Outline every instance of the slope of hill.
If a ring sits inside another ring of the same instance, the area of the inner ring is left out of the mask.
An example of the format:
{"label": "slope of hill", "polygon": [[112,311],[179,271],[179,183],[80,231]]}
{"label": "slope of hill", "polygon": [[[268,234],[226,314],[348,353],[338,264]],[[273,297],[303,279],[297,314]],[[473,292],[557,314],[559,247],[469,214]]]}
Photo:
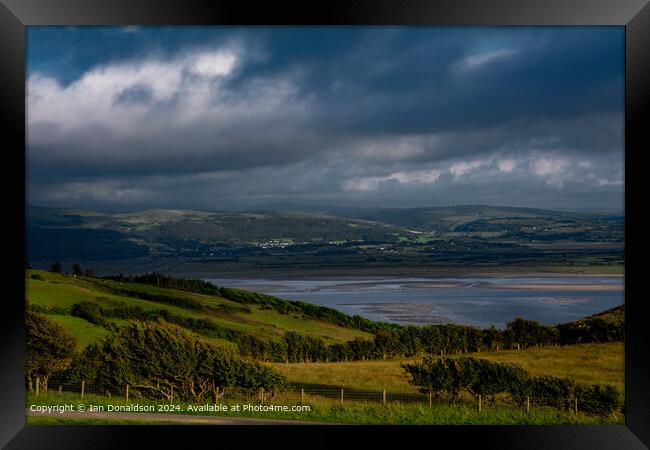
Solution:
{"label": "slope of hill", "polygon": [[[26,297],[28,301],[54,321],[61,324],[84,345],[101,338],[113,327],[121,325],[130,318],[136,319],[142,317],[153,318],[160,317],[199,332],[207,338],[220,341],[240,333],[245,333],[269,339],[279,338],[287,331],[296,331],[308,336],[318,337],[330,343],[341,342],[358,338],[370,338],[370,334],[310,317],[295,311],[285,314],[261,304],[241,304],[216,295],[205,295],[173,289],[141,284],[56,274],[38,270],[28,270],[26,274]],[[107,320],[95,313],[101,310],[107,315]]]}
{"label": "slope of hill", "polygon": [[569,323],[583,323],[596,318],[601,319],[607,323],[615,324],[620,325],[624,324],[625,320],[625,305],[621,305],[616,307],[600,312],[576,321]]}
{"label": "slope of hill", "polygon": [[185,210],[149,210],[141,212],[109,215],[75,210],[29,207],[27,229],[28,259],[33,262],[67,258],[83,260],[124,258],[147,256],[189,256],[222,254],[234,248],[246,247],[251,249],[278,248],[296,244],[328,244],[332,242],[392,242],[397,241],[400,230],[392,225],[380,224],[362,220],[291,212],[263,213],[208,212]]}

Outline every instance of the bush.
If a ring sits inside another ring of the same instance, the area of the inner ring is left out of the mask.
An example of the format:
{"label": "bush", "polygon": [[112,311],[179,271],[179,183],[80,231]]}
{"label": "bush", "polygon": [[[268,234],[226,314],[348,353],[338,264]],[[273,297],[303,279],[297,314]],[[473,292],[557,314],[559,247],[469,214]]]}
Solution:
{"label": "bush", "polygon": [[33,311],[29,303],[27,304],[25,318],[25,342],[26,346],[25,361],[25,373],[29,388],[34,388],[34,384],[38,379],[41,389],[46,390],[48,379],[52,376],[65,370],[71,365],[76,352],[77,342],[75,338],[69,334],[59,325],[50,321],[43,315]]}
{"label": "bush", "polygon": [[103,316],[103,311],[101,307],[95,303],[85,301],[78,304],[74,304],[72,307],[71,312],[72,315],[82,318],[90,322],[95,324],[102,325],[106,322]]}
{"label": "bush", "polygon": [[36,273],[31,275],[30,278],[34,280],[44,281],[45,280],[43,276],[40,274]]}
{"label": "bush", "polygon": [[422,362],[418,362],[411,364],[403,364],[402,366],[411,378],[410,382],[415,385],[420,387],[420,392],[431,392],[439,397],[442,393],[449,395],[454,402],[456,401],[460,392],[463,387],[460,375],[460,367],[455,359],[447,357],[439,357],[435,358],[427,357]]}
{"label": "bush", "polygon": [[526,378],[526,372],[522,369],[512,364],[493,362],[478,358],[471,358],[466,357],[458,359],[461,369],[461,374],[463,378],[462,385],[470,392],[474,394],[487,395],[493,396],[499,393],[512,392],[516,387],[521,386]]}
{"label": "bush", "polygon": [[571,399],[574,398],[575,390],[575,382],[568,378],[561,378],[549,376],[538,376],[530,379],[529,383],[531,400],[539,405],[551,406],[562,409],[569,409],[573,406]]}
{"label": "bush", "polygon": [[576,386],[575,394],[578,400],[578,409],[583,412],[590,414],[605,416],[611,415],[613,412],[621,409],[622,403],[620,395],[616,388],[610,385],[602,385],[596,384],[590,385],[580,384]]}
{"label": "bush", "polygon": [[520,379],[515,382],[511,383],[509,387],[508,392],[510,396],[510,401],[516,406],[520,407],[526,404],[527,400],[532,394],[531,384],[531,380],[526,372],[524,374]]}
{"label": "bush", "polygon": [[256,363],[244,360],[231,350],[213,345],[175,325],[166,323],[130,322],[117,333],[110,335],[100,344],[89,346],[69,371],[69,376],[76,380],[85,380],[103,387],[130,385],[134,394],[148,397],[199,401],[226,387],[260,388],[275,389],[284,383],[284,377],[274,370]]}
{"label": "bush", "polygon": [[434,393],[438,396],[442,393],[449,394],[452,400],[456,401],[461,390],[465,390],[475,395],[482,395],[493,396],[499,393],[510,392],[523,384],[526,377],[526,371],[511,364],[493,362],[478,358],[465,357],[459,358],[439,357],[434,359],[428,357],[420,363],[401,365],[411,377],[411,383],[420,386],[420,391]]}

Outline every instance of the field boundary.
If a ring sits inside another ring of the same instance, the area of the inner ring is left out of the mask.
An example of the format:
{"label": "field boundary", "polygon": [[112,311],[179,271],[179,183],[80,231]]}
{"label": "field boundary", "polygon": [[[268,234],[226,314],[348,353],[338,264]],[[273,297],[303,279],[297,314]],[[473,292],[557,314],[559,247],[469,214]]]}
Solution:
{"label": "field boundary", "polygon": [[50,388],[27,391],[28,396],[36,402],[43,395],[49,400],[60,398],[67,401],[74,399],[81,401],[92,399],[98,399],[124,405],[139,401],[154,402],[161,404],[174,404],[179,402],[190,404],[219,404],[237,402],[246,402],[258,405],[345,405],[415,405],[432,407],[442,405],[455,406],[476,409],[479,413],[489,409],[515,409],[529,413],[533,410],[560,410],[569,411],[576,415],[583,412],[581,407],[588,406],[589,400],[583,399],[579,400],[574,396],[563,398],[547,398],[528,396],[517,403],[509,394],[500,394],[492,396],[471,395],[464,393],[455,400],[429,392],[411,393],[398,393],[385,390],[378,391],[345,389],[334,389],[290,387],[276,390],[233,388],[226,388],[194,401],[180,400],[174,397],[157,399],[144,396],[139,390],[128,385],[106,387],[82,382],[77,383],[71,382],[51,383]]}

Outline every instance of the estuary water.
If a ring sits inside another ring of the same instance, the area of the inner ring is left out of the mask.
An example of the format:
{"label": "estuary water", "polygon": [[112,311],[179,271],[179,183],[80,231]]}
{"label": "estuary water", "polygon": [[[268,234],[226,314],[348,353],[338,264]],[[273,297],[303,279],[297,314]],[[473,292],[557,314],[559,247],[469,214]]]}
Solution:
{"label": "estuary water", "polygon": [[235,287],[268,294],[291,300],[298,300],[337,309],[349,315],[358,315],[374,320],[417,325],[451,323],[488,327],[492,325],[502,329],[506,323],[518,317],[534,320],[546,325],[552,325],[578,319],[624,303],[624,277],[589,276],[551,277],[501,277],[432,278],[382,277],[342,277],[334,279],[301,279],[219,278],[206,280],[220,286]]}

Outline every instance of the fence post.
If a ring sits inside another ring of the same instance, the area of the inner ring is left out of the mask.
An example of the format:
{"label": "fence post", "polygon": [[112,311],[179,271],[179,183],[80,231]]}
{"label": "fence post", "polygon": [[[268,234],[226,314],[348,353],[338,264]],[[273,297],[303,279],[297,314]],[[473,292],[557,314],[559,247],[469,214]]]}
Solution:
{"label": "fence post", "polygon": [[529,413],[530,411],[530,398],[531,397],[527,396],[526,403],[526,412]]}
{"label": "fence post", "polygon": [[126,393],[125,398],[126,396],[126,402],[128,402],[129,398],[129,384],[126,384]]}
{"label": "fence post", "polygon": [[301,388],[301,404],[305,403],[304,402],[304,388]]}
{"label": "fence post", "polygon": [[218,402],[219,394],[219,387],[217,387],[215,391],[215,404],[219,403]]}
{"label": "fence post", "polygon": [[383,395],[382,404],[385,405],[386,403],[386,391],[387,390],[383,389]]}
{"label": "fence post", "polygon": [[85,397],[84,396],[85,386],[85,380],[82,380],[81,385],[81,398]]}
{"label": "fence post", "polygon": [[262,386],[260,389],[260,397],[261,403],[264,403],[264,389]]}
{"label": "fence post", "polygon": [[578,400],[577,395],[574,399],[574,414],[576,414],[577,416],[578,410]]}
{"label": "fence post", "polygon": [[429,406],[431,409],[432,405],[432,392],[433,391],[429,390],[429,399],[428,397],[429,402]]}
{"label": "fence post", "polygon": [[174,387],[172,384],[171,388],[170,397],[170,405],[173,401],[173,395]]}
{"label": "fence post", "polygon": [[58,393],[61,394],[62,394],[62,385],[59,385],[58,389]]}
{"label": "fence post", "polygon": [[478,394],[478,412],[481,413],[482,405],[482,398],[481,394]]}
{"label": "fence post", "polygon": [[36,377],[35,394],[37,396],[39,395],[40,385],[40,377]]}
{"label": "fence post", "polygon": [[341,396],[340,401],[341,405],[343,405],[344,397],[344,391],[345,390],[341,389]]}

